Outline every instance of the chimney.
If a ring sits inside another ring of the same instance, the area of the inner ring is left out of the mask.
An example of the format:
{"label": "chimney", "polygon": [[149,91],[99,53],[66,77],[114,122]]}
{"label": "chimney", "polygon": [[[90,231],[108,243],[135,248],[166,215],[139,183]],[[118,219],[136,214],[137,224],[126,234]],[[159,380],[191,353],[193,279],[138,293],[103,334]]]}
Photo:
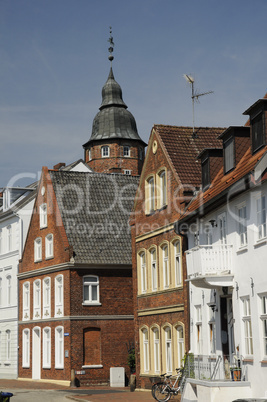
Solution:
{"label": "chimney", "polygon": [[55,165],[54,165],[53,169],[56,170],[60,170],[61,168],[66,166],[66,164],[61,162],[62,163],[59,163]]}

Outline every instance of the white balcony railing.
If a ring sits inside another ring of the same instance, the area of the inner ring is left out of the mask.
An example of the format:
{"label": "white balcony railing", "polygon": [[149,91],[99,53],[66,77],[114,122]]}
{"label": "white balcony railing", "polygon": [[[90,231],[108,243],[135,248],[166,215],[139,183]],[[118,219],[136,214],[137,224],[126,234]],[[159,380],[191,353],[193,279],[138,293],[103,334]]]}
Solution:
{"label": "white balcony railing", "polygon": [[232,253],[233,245],[199,245],[187,251],[186,252],[187,269],[188,277],[193,277],[210,275],[214,274],[216,275],[221,274],[232,273]]}

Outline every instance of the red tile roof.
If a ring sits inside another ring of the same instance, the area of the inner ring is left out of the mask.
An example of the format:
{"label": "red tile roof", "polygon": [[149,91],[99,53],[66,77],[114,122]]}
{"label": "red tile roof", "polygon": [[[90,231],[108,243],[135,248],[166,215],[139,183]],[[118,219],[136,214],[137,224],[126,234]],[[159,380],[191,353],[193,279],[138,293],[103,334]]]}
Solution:
{"label": "red tile roof", "polygon": [[182,127],[163,125],[155,125],[154,127],[162,141],[168,155],[180,179],[182,184],[190,184],[194,186],[199,187],[201,183],[201,161],[196,159],[201,151],[206,148],[222,148],[222,141],[217,138],[226,128],[211,128],[195,127],[195,133],[198,138],[192,138],[193,131],[192,127]]}

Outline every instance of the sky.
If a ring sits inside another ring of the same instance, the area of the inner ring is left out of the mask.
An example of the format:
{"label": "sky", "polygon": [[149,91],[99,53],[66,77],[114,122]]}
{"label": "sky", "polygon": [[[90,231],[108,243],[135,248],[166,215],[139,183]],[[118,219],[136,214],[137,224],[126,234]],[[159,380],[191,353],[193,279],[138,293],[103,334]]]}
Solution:
{"label": "sky", "polygon": [[192,126],[191,85],[184,80],[183,74],[189,74],[195,78],[195,93],[214,92],[199,98],[195,105],[195,126],[216,127],[226,127],[245,124],[247,117],[242,113],[267,92],[266,0],[165,0],[0,0],[0,187],[10,185],[23,186],[36,180],[43,166],[50,168],[60,162],[70,163],[84,157],[82,145],[90,139],[93,120],[99,109],[102,100],[101,91],[108,77],[110,66],[108,47],[109,27],[112,26],[112,35],[115,43],[112,66],[115,78],[122,88],[124,101],[135,118],[139,134],[147,143],[154,124],[165,124],[181,126]]}

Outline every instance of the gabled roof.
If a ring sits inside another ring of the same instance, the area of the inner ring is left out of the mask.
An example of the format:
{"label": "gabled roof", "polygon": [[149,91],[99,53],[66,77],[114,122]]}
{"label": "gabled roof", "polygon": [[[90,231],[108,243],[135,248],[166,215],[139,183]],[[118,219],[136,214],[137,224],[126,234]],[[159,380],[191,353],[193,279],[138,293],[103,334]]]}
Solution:
{"label": "gabled roof", "polygon": [[180,179],[182,184],[190,184],[197,187],[201,185],[201,162],[196,160],[197,157],[204,148],[222,148],[222,142],[217,138],[226,128],[213,128],[203,127],[195,128],[196,139],[192,135],[193,131],[192,127],[182,127],[163,125],[155,125],[154,127],[161,139],[165,147],[167,153]]}
{"label": "gabled roof", "polygon": [[49,171],[52,181],[62,219],[69,243],[73,248],[75,255],[74,259],[76,263],[87,263],[92,265],[105,264],[128,265],[132,265],[131,239],[130,228],[128,222],[132,208],[134,198],[138,184],[139,177],[130,176],[118,174],[94,174],[82,172],[60,171]]}

